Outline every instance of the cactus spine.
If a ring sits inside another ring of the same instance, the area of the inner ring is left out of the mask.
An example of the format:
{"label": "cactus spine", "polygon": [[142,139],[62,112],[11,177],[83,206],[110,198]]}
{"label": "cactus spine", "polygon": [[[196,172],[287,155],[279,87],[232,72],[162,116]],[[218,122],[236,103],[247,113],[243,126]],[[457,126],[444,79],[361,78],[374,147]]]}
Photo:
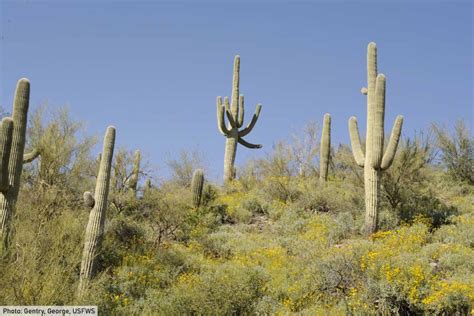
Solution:
{"label": "cactus spine", "polygon": [[94,263],[100,247],[104,228],[105,214],[107,206],[107,200],[109,189],[110,177],[115,138],[115,127],[108,126],[104,140],[103,149],[95,190],[95,197],[89,192],[84,192],[84,201],[85,205],[92,208],[89,218],[89,221],[86,229],[84,246],[81,265],[78,295],[81,296],[88,285],[89,280],[92,278],[94,271]]}
{"label": "cactus spine", "polygon": [[[237,143],[251,149],[261,148],[262,145],[249,143],[242,138],[251,132],[257,121],[262,107],[261,104],[257,104],[255,112],[250,123],[245,128],[240,131],[238,130],[243,126],[244,116],[244,96],[239,94],[240,70],[240,57],[237,55],[234,60],[233,79],[231,103],[230,106],[228,97],[224,97],[224,103],[223,105],[221,96],[217,97],[217,121],[219,130],[226,138],[226,142],[224,162],[224,181],[226,182],[231,181],[235,176],[234,165],[237,147]],[[225,113],[229,122],[227,127],[225,123],[224,114]]]}
{"label": "cactus spine", "polygon": [[129,180],[129,187],[130,189],[134,194],[136,196],[140,169],[141,155],[140,150],[136,150],[134,154],[133,170]]}
{"label": "cactus spine", "polygon": [[357,164],[364,169],[365,199],[366,208],[365,223],[365,233],[370,234],[377,231],[381,172],[389,168],[393,161],[399,140],[403,122],[403,116],[398,116],[395,121],[385,153],[383,153],[384,147],[384,125],[385,103],[385,94],[386,80],[384,74],[377,74],[377,49],[375,43],[369,43],[368,47],[367,60],[368,84],[367,88],[362,88],[361,92],[367,96],[367,118],[366,149],[364,154],[361,144],[356,117],[349,118],[349,130],[353,155]]}
{"label": "cactus spine", "polygon": [[1,176],[0,181],[1,185],[0,194],[0,255],[8,247],[10,236],[11,223],[20,187],[20,182],[22,170],[26,134],[27,114],[29,105],[30,87],[30,83],[28,79],[22,78],[17,83],[14,101],[12,118],[3,118],[1,126],[1,159]]}
{"label": "cactus spine", "polygon": [[320,183],[324,183],[327,181],[329,165],[330,158],[331,138],[331,116],[327,112],[324,116],[324,120],[320,144]]}
{"label": "cactus spine", "polygon": [[193,197],[193,205],[196,209],[200,206],[201,202],[203,189],[204,179],[204,173],[202,169],[198,169],[194,172],[191,184],[191,188]]}

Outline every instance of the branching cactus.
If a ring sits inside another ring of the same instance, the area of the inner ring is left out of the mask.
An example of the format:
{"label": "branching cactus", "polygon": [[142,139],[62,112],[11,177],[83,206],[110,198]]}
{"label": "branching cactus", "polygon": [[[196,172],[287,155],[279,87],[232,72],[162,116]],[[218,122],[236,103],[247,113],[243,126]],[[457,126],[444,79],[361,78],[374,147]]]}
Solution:
{"label": "branching cactus", "polygon": [[367,62],[368,84],[367,88],[362,88],[361,92],[367,96],[367,122],[366,143],[365,154],[362,149],[356,117],[349,118],[349,127],[351,143],[353,155],[357,164],[364,169],[365,199],[366,208],[365,225],[365,230],[368,235],[377,231],[381,172],[390,167],[395,155],[399,140],[403,122],[403,116],[398,116],[395,121],[390,138],[389,143],[384,154],[384,126],[385,104],[385,94],[386,80],[384,74],[377,74],[377,50],[375,42],[368,45]]}
{"label": "branching cactus", "polygon": [[196,209],[200,206],[201,202],[203,189],[204,181],[204,173],[202,169],[196,169],[193,175],[192,181],[191,184],[191,188],[193,199],[193,205]]}
{"label": "branching cactus", "polygon": [[99,251],[103,235],[104,228],[105,214],[107,206],[107,200],[108,196],[112,161],[115,141],[115,127],[109,126],[106,132],[98,175],[95,190],[95,197],[89,192],[84,192],[84,204],[92,209],[90,213],[89,220],[86,230],[85,239],[81,265],[78,295],[81,296],[87,287],[89,280],[93,277],[94,269],[95,259]]}
{"label": "branching cactus", "polygon": [[[217,97],[217,121],[219,130],[226,138],[226,142],[224,162],[224,181],[227,182],[232,180],[235,176],[234,165],[237,147],[237,143],[251,149],[261,148],[262,145],[249,143],[242,138],[249,134],[254,127],[258,119],[262,107],[261,104],[257,104],[255,112],[250,123],[243,129],[239,131],[244,122],[244,96],[239,94],[240,68],[240,57],[237,55],[234,60],[233,79],[231,102],[229,106],[229,97],[224,97],[224,103],[223,105],[221,96]],[[228,118],[229,123],[226,127],[224,115]]]}
{"label": "branching cactus", "polygon": [[331,137],[331,116],[327,112],[324,116],[324,120],[320,144],[320,182],[324,184],[327,180],[330,159]]}
{"label": "branching cactus", "polygon": [[14,101],[12,118],[3,118],[1,126],[1,149],[0,158],[1,162],[0,191],[0,255],[6,250],[9,244],[11,224],[20,187],[20,182],[22,170],[26,134],[27,114],[29,105],[30,85],[28,79],[23,78],[18,81]]}
{"label": "branching cactus", "polygon": [[135,196],[137,192],[137,188],[139,177],[140,168],[141,156],[140,150],[136,150],[134,154],[134,158],[132,174],[131,174],[128,185],[129,185],[129,189],[131,189]]}

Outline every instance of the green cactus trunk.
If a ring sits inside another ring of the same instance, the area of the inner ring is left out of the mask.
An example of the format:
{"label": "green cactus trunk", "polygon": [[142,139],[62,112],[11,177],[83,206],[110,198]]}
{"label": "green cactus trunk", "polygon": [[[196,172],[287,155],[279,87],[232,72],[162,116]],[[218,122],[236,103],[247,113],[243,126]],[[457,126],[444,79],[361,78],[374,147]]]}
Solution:
{"label": "green cactus trunk", "polygon": [[237,148],[238,136],[238,132],[236,128],[232,128],[229,133],[226,139],[225,151],[224,160],[224,181],[228,182],[235,178],[234,169]]}
{"label": "green cactus trunk", "polygon": [[89,281],[93,276],[94,273],[95,259],[100,250],[101,243],[104,229],[105,214],[107,207],[107,201],[109,190],[110,178],[115,139],[115,128],[109,125],[104,140],[102,156],[95,189],[95,198],[88,191],[84,195],[84,201],[87,207],[93,207],[90,213],[89,220],[86,230],[85,236],[85,240],[82,258],[78,291],[78,296],[82,296],[88,285]]}
{"label": "green cactus trunk", "polygon": [[136,150],[134,154],[134,160],[132,173],[130,177],[129,183],[129,187],[132,192],[136,197],[140,170],[141,155],[140,150]]}
{"label": "green cactus trunk", "polygon": [[[11,137],[6,143],[11,143],[10,149],[6,150],[8,146],[3,148],[2,157],[2,178],[0,181],[3,187],[0,193],[0,256],[9,247],[11,224],[20,187],[20,183],[23,163],[23,159],[26,135],[27,115],[29,105],[30,85],[28,79],[23,78],[18,81],[14,100],[13,111],[13,120],[11,128],[8,120],[2,122],[2,137]],[[4,129],[12,129],[11,135]]]}
{"label": "green cactus trunk", "polygon": [[193,197],[193,204],[194,208],[199,208],[200,204],[201,204],[202,196],[204,181],[204,173],[202,169],[198,169],[194,172],[191,184],[191,189]]}
{"label": "green cactus trunk", "polygon": [[364,170],[365,199],[366,210],[365,219],[365,231],[370,234],[377,231],[378,225],[378,210],[380,191],[380,182],[381,172],[371,167],[366,167]]}
{"label": "green cactus trunk", "polygon": [[389,168],[393,161],[399,140],[403,122],[403,117],[399,115],[396,119],[387,148],[384,154],[384,136],[385,94],[386,82],[384,74],[377,75],[377,51],[375,43],[369,43],[368,48],[367,59],[368,87],[362,89],[362,93],[367,95],[367,119],[366,150],[364,154],[361,146],[356,117],[351,117],[349,121],[349,127],[352,149],[353,154],[357,164],[364,169],[365,201],[366,206],[365,227],[365,233],[370,234],[376,232],[378,228],[378,216],[381,172]]}
{"label": "green cactus trunk", "polygon": [[[257,121],[261,110],[261,104],[257,104],[256,110],[251,121],[245,129],[239,130],[243,125],[244,117],[244,96],[239,94],[240,70],[240,57],[236,56],[234,60],[233,82],[232,91],[232,100],[230,105],[227,97],[224,98],[224,105],[221,97],[217,97],[217,121],[219,131],[226,137],[226,141],[224,161],[224,182],[228,182],[235,178],[235,169],[234,165],[235,161],[237,147],[237,143],[251,149],[261,148],[261,145],[248,143],[242,138],[251,132]],[[226,127],[224,115],[226,115],[230,124]]]}
{"label": "green cactus trunk", "polygon": [[325,114],[324,119],[321,139],[320,146],[320,182],[323,183],[327,182],[330,158],[331,136],[331,118],[330,114]]}

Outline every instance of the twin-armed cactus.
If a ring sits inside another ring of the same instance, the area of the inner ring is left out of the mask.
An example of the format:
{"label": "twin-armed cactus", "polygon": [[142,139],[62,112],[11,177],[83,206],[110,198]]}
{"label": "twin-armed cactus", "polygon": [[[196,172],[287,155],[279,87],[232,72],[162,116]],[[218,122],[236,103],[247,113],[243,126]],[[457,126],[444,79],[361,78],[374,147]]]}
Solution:
{"label": "twin-armed cactus", "polygon": [[367,127],[365,149],[365,153],[363,152],[358,129],[357,120],[354,116],[349,119],[349,127],[351,143],[353,155],[357,164],[364,169],[365,199],[366,208],[365,223],[365,232],[369,234],[377,231],[379,198],[381,172],[390,167],[395,155],[399,140],[403,122],[403,116],[398,116],[395,121],[390,138],[389,143],[384,154],[384,126],[385,104],[385,94],[386,80],[384,74],[377,74],[377,50],[375,42],[368,45],[367,61],[368,83],[367,88],[364,88],[360,91],[367,96]]}
{"label": "twin-armed cactus", "polygon": [[0,147],[0,164],[1,162],[0,171],[0,253],[1,255],[8,246],[10,237],[11,223],[20,187],[20,182],[22,170],[26,134],[27,114],[29,105],[30,85],[28,79],[23,78],[18,81],[14,100],[12,118],[4,118],[1,124]]}
{"label": "twin-armed cactus", "polygon": [[134,159],[132,173],[128,181],[128,184],[129,188],[133,193],[136,197],[139,177],[140,167],[141,158],[141,154],[140,150],[136,150],[134,154]]}
{"label": "twin-armed cactus", "polygon": [[[237,147],[237,143],[252,149],[260,148],[263,146],[261,145],[249,143],[242,138],[251,132],[257,121],[262,107],[261,104],[257,104],[256,111],[247,127],[239,131],[239,128],[243,127],[244,117],[244,96],[239,94],[240,68],[240,57],[237,55],[234,60],[233,79],[231,102],[230,106],[228,97],[224,97],[224,103],[223,105],[221,96],[217,97],[217,121],[219,130],[226,138],[226,142],[224,164],[224,181],[227,182],[232,180],[235,176],[235,172],[234,165]],[[226,115],[229,122],[227,127],[225,123],[224,112]]]}
{"label": "twin-armed cactus", "polygon": [[115,139],[115,128],[110,125],[107,129],[104,141],[99,170],[96,183],[95,194],[94,198],[90,192],[84,192],[84,202],[86,206],[92,208],[89,218],[89,221],[86,229],[84,246],[81,265],[78,295],[81,296],[87,287],[89,280],[93,277],[94,269],[95,259],[99,251],[103,235],[105,216],[107,205],[107,201],[109,190],[110,178]]}
{"label": "twin-armed cactus", "polygon": [[331,137],[331,116],[327,112],[324,116],[324,120],[320,144],[320,182],[324,184],[327,180],[330,159]]}
{"label": "twin-armed cactus", "polygon": [[193,175],[191,184],[191,188],[193,200],[193,204],[194,208],[199,208],[200,204],[201,204],[202,196],[204,181],[204,173],[202,169],[196,169]]}

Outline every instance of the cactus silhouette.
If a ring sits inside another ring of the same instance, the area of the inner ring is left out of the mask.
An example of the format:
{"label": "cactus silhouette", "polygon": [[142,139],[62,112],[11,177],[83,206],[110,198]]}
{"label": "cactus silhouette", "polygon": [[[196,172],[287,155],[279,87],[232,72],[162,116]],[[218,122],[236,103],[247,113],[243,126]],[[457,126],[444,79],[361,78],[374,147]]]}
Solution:
{"label": "cactus silhouette", "polygon": [[361,92],[367,96],[367,122],[366,143],[365,154],[362,149],[356,117],[349,118],[349,130],[353,155],[357,164],[364,169],[365,202],[366,206],[365,225],[365,232],[369,234],[377,231],[381,172],[390,167],[395,155],[399,140],[403,122],[403,116],[398,116],[395,121],[390,138],[389,143],[384,154],[384,126],[385,104],[385,94],[386,80],[384,74],[377,74],[377,51],[376,44],[372,42],[368,46],[367,61],[368,83],[367,88],[362,88]]}
{"label": "cactus silhouette", "polygon": [[[217,121],[219,130],[226,138],[226,142],[224,162],[224,181],[227,182],[232,180],[235,176],[234,165],[237,147],[237,143],[251,149],[261,148],[262,145],[249,143],[242,138],[249,134],[254,127],[258,119],[262,107],[261,104],[257,104],[256,109],[251,121],[245,129],[239,130],[243,125],[244,117],[244,96],[239,94],[240,70],[240,57],[237,55],[234,60],[233,79],[231,102],[230,106],[228,97],[224,97],[224,105],[222,102],[222,97],[217,97]],[[224,112],[227,117],[229,122],[227,127],[225,123]]]}
{"label": "cactus silhouette", "polygon": [[110,177],[113,153],[115,141],[115,128],[109,125],[105,135],[99,170],[96,183],[95,194],[94,198],[90,192],[84,192],[84,204],[88,207],[92,207],[85,235],[85,240],[82,258],[78,291],[79,297],[83,294],[88,285],[89,280],[92,278],[94,271],[95,259],[100,249],[104,228],[105,214],[107,207],[107,200],[109,191]]}
{"label": "cactus silhouette", "polygon": [[8,248],[10,237],[11,223],[19,191],[23,162],[27,120],[27,114],[29,105],[30,89],[30,83],[28,79],[22,78],[17,83],[14,100],[12,118],[3,118],[1,125],[1,157],[0,198],[0,254]]}
{"label": "cactus silhouette", "polygon": [[193,205],[196,209],[200,206],[201,202],[203,189],[204,179],[204,173],[202,169],[196,169],[193,175],[191,184],[191,188],[193,199]]}
{"label": "cactus silhouette", "polygon": [[136,195],[137,191],[137,188],[139,177],[140,168],[141,156],[140,150],[136,150],[134,154],[134,158],[133,167],[132,173],[128,182],[129,189]]}
{"label": "cactus silhouette", "polygon": [[331,116],[327,112],[324,116],[323,126],[320,144],[320,182],[323,183],[327,181],[329,165],[330,158],[331,138]]}

